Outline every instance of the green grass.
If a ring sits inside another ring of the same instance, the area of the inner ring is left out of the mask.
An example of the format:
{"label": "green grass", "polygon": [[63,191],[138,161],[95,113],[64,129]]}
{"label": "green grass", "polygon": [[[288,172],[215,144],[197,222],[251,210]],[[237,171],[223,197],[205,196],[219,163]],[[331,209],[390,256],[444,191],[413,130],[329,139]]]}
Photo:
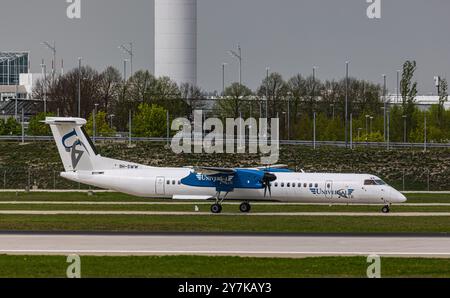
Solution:
{"label": "green grass", "polygon": [[0,201],[95,201],[103,201],[107,202],[122,201],[126,202],[129,201],[139,202],[146,201],[159,201],[156,200],[141,198],[119,193],[102,192],[96,193],[89,197],[87,193],[75,193],[77,192],[59,193],[35,192],[5,192],[0,194]]}
{"label": "green grass", "polygon": [[[81,260],[81,276],[87,278],[94,278],[105,277],[110,278],[121,277],[130,278],[134,277],[143,278],[280,278],[347,277],[365,277],[368,264],[365,257],[329,257],[294,259],[250,258],[230,257],[175,256],[157,257],[103,257],[83,256]],[[65,256],[7,256],[1,255],[0,260],[0,278],[66,278],[67,265]],[[450,277],[450,259],[385,258],[381,259],[381,277]]]}
{"label": "green grass", "polygon": [[450,229],[450,216],[434,217],[355,217],[333,216],[322,217],[310,216],[205,216],[174,216],[160,215],[156,216],[134,215],[54,215],[47,216],[42,215],[0,215],[0,230],[5,231],[97,231],[130,232],[244,232],[266,233],[270,232],[279,233],[448,233]]}
{"label": "green grass", "polygon": [[[200,212],[210,212],[210,204],[198,204],[194,203],[185,205],[173,203],[165,205],[110,205],[106,204],[96,205],[60,204],[0,204],[0,210],[4,211],[11,210],[21,210],[28,211],[32,210],[39,211],[138,211],[173,212],[193,212],[196,205]],[[380,213],[381,206],[375,205],[374,206],[334,205],[330,206],[326,205],[252,205],[252,213],[302,212],[367,212]],[[414,212],[450,212],[450,206],[394,206],[390,209],[395,213]],[[238,205],[223,204],[223,213],[240,213]]]}
{"label": "green grass", "polygon": [[[107,192],[102,192],[94,193],[94,195],[90,196],[86,193],[57,193],[35,192],[4,192],[0,194],[0,201],[83,201],[106,202],[122,201],[123,202],[151,202],[166,201],[173,202],[170,200],[166,200],[146,198],[141,198],[119,193]],[[409,203],[450,203],[450,194],[427,194],[414,193],[410,194],[406,194]]]}

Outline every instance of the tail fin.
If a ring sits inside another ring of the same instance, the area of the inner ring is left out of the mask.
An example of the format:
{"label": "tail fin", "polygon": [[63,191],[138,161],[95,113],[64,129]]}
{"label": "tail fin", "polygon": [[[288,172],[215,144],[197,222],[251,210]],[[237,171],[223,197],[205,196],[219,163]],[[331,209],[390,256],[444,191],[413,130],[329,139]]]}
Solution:
{"label": "tail fin", "polygon": [[86,123],[86,120],[78,118],[61,118],[47,117],[45,123],[50,125],[54,138],[66,172],[71,171],[89,171],[95,169],[95,162],[98,154],[96,149],[83,127]]}
{"label": "tail fin", "polygon": [[45,123],[50,125],[54,138],[66,172],[83,171],[97,171],[117,169],[134,169],[151,168],[144,165],[103,157],[99,155],[93,143],[86,132],[83,127],[86,123],[86,119],[76,118],[65,118],[47,117]]}

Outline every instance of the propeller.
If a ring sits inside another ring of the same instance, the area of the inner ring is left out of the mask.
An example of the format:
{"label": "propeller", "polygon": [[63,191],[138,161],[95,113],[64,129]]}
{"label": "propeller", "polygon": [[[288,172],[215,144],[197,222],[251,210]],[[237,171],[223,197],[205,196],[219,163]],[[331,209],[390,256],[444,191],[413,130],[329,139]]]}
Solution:
{"label": "propeller", "polygon": [[261,181],[262,184],[264,188],[264,197],[268,196],[267,195],[267,189],[269,192],[269,196],[271,196],[271,182],[275,181],[277,178],[274,174],[266,172],[265,172],[263,177]]}

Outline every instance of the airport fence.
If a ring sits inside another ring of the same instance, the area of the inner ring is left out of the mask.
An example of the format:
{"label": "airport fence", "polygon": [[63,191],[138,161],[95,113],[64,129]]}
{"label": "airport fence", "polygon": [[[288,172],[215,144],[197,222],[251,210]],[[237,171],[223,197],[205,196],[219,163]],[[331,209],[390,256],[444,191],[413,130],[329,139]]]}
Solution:
{"label": "airport fence", "polygon": [[[56,169],[38,170],[30,168],[26,169],[22,168],[0,168],[1,181],[0,184],[0,190],[89,190],[97,188],[67,180],[60,176],[61,169]],[[407,170],[395,171],[391,172],[387,177],[380,176],[389,184],[401,191],[450,191],[450,183],[448,173],[436,173],[431,169],[423,169],[423,171],[419,176],[415,171],[414,173]]]}
{"label": "airport fence", "polygon": [[[392,142],[388,143],[384,142],[355,142],[335,141],[322,141],[300,140],[279,140],[280,145],[301,146],[319,147],[324,146],[331,146],[344,148],[346,147],[359,148],[363,147],[368,148],[393,149],[409,148],[414,149],[426,149],[439,148],[450,149],[450,143],[426,143],[398,142]],[[162,137],[134,137],[130,138],[124,134],[112,137],[96,137],[95,140],[101,142],[114,142],[127,143],[125,142],[138,143],[146,142],[155,143],[170,143],[172,138]],[[23,142],[27,143],[32,142],[53,142],[53,136],[0,136],[0,141],[17,142]],[[220,141],[223,143],[230,142],[234,142],[234,144],[241,144],[242,140],[237,138],[233,140],[216,138],[216,142]],[[246,146],[252,142],[247,138],[243,141]],[[195,143],[194,138],[191,143]]]}

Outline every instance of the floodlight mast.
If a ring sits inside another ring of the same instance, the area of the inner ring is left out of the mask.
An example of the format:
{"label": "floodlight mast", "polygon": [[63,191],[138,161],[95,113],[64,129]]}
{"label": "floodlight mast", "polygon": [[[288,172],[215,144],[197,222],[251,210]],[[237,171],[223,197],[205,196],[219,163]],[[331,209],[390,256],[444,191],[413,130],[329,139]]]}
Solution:
{"label": "floodlight mast", "polygon": [[228,51],[229,54],[233,57],[237,59],[238,59],[239,63],[239,84],[242,85],[242,51],[240,46],[238,43],[238,52],[236,52],[233,50]]}
{"label": "floodlight mast", "polygon": [[56,42],[54,41],[52,46],[49,42],[43,41],[41,44],[48,48],[53,54],[52,72],[52,80],[54,81],[55,76],[55,72],[56,56]]}
{"label": "floodlight mast", "polygon": [[133,46],[133,42],[129,42],[127,46],[127,44],[123,44],[118,47],[121,50],[126,54],[128,54],[130,57],[130,61],[131,77],[133,74],[133,61],[134,55]]}

